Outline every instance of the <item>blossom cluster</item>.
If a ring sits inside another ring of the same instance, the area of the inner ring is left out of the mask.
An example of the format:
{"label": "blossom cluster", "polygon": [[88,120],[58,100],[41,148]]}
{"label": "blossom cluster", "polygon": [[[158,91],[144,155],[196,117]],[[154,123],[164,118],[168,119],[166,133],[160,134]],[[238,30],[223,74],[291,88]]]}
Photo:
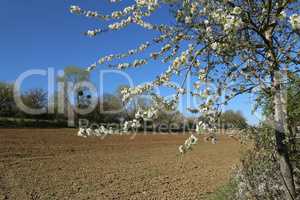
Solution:
{"label": "blossom cluster", "polygon": [[133,18],[130,16],[125,19],[122,19],[121,21],[113,23],[108,25],[108,28],[112,30],[117,30],[123,28],[127,26],[131,23],[133,22]]}
{"label": "blossom cluster", "polygon": [[294,30],[298,30],[299,32],[300,28],[300,15],[298,14],[292,14],[294,15],[290,16],[290,23],[292,27]]}
{"label": "blossom cluster", "polygon": [[140,121],[136,119],[134,119],[130,121],[125,121],[123,125],[123,129],[122,131],[126,133],[127,132],[131,129],[135,129],[141,127]]}
{"label": "blossom cluster", "polygon": [[101,64],[99,65],[106,63],[106,62],[110,62],[115,59],[120,59],[125,58],[132,55],[143,52],[144,51],[150,46],[150,44],[147,40],[147,42],[140,44],[137,48],[133,49],[130,50],[124,53],[118,54],[113,54],[102,57],[98,60],[98,64]]}
{"label": "blossom cluster", "polygon": [[[148,22],[145,22],[142,18],[145,16],[150,16],[152,12],[154,12],[156,8],[157,8],[159,4],[158,4],[157,0],[136,0],[136,4],[131,5],[126,7],[122,10],[114,11],[109,15],[105,15],[100,13],[96,11],[93,11],[85,10],[76,5],[74,5],[70,6],[70,12],[74,14],[83,15],[87,17],[91,17],[96,18],[102,20],[121,20],[109,24],[108,26],[108,30],[118,30],[123,28],[127,26],[132,23],[134,23],[143,27],[143,28],[150,29],[162,29],[163,27],[156,26]],[[89,36],[94,36],[101,32],[103,32],[98,29],[96,30],[92,30],[85,32]],[[147,6],[147,10],[148,11],[144,12],[140,9]]]}
{"label": "blossom cluster", "polygon": [[158,110],[154,107],[152,107],[146,110],[141,110],[141,109],[136,112],[135,114],[135,118],[138,119],[142,119],[146,121],[146,120],[150,120],[156,117],[158,113]]}
{"label": "blossom cluster", "polygon": [[156,86],[152,83],[144,83],[146,84],[135,86],[137,87],[129,88],[122,88],[121,93],[122,97],[122,101],[125,102],[131,98],[135,96],[139,95],[147,91],[153,90],[152,89]]}
{"label": "blossom cluster", "polygon": [[93,30],[88,30],[85,34],[90,37],[95,37],[97,34],[102,32],[102,30],[100,29],[95,29]]}
{"label": "blossom cluster", "polygon": [[149,9],[147,10],[153,11],[151,10],[155,9],[158,5],[159,7],[158,0],[136,0],[136,2],[138,6],[146,7]]}
{"label": "blossom cluster", "polygon": [[240,7],[236,7],[230,12],[224,12],[224,9],[218,9],[214,12],[211,15],[211,20],[223,26],[223,29],[225,33],[230,33],[230,32],[238,30],[243,24],[240,14],[242,13],[242,9]]}
{"label": "blossom cluster", "polygon": [[198,138],[192,134],[191,135],[189,138],[187,138],[183,145],[180,145],[178,149],[180,153],[183,153],[181,154],[188,152],[186,151],[191,150],[193,145],[197,144]]}
{"label": "blossom cluster", "polygon": [[213,127],[213,125],[215,120],[216,119],[209,115],[206,115],[207,119],[207,122],[199,121],[197,125],[196,123],[196,133],[200,134],[204,130],[208,132],[213,133],[215,131],[215,127]]}
{"label": "blossom cluster", "polygon": [[182,9],[177,10],[176,16],[176,20],[179,22],[182,22],[188,25],[191,25],[193,21],[193,18],[196,17],[199,12],[199,3],[196,1],[191,2],[189,1],[182,1]]}
{"label": "blossom cluster", "polygon": [[70,6],[70,12],[74,14],[78,14],[83,15],[87,17],[92,17],[97,18],[103,20],[120,19],[118,18],[124,17],[132,13],[137,10],[137,8],[136,4],[125,7],[123,10],[119,11],[115,11],[113,12],[109,15],[104,15],[96,11],[88,11],[83,9],[76,5],[74,5]]}
{"label": "blossom cluster", "polygon": [[121,132],[113,130],[111,126],[109,129],[108,129],[103,126],[101,126],[97,129],[87,128],[79,128],[79,132],[78,130],[77,136],[83,137],[85,138],[91,136],[100,136],[107,135],[118,134]]}
{"label": "blossom cluster", "polygon": [[200,132],[204,129],[202,129],[203,127],[205,129],[206,128],[202,126],[205,124],[201,121],[199,121],[196,125],[196,131],[195,129],[196,133],[202,133]]}
{"label": "blossom cluster", "polygon": [[[119,63],[117,66],[117,68],[121,70],[121,69],[125,69],[129,67],[135,67],[133,68],[139,67],[143,65],[147,64],[147,60],[143,59],[137,59],[135,60],[131,63]],[[110,65],[108,66],[112,67],[115,65]]]}

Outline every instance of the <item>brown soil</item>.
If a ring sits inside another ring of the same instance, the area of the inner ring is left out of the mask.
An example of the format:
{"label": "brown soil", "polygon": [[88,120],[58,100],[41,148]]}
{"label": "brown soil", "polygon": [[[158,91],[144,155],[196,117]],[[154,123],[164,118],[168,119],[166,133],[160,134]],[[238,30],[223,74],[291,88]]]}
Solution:
{"label": "brown soil", "polygon": [[96,138],[82,138],[75,136],[77,131],[73,129],[0,129],[0,199],[60,199],[97,199],[101,200],[112,199],[206,199],[209,194],[228,180],[232,167],[238,162],[240,147],[239,142],[224,136],[219,138],[218,144],[205,143],[201,138],[198,143],[193,150],[182,157],[178,155],[178,147],[189,136],[185,135],[139,135],[132,139],[128,136],[111,136],[104,139]]}

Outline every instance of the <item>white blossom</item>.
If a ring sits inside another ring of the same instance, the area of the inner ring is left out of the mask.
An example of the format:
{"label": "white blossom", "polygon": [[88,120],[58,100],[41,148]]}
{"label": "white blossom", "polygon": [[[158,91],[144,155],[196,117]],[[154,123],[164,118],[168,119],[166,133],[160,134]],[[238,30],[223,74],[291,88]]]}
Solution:
{"label": "white blossom", "polygon": [[211,48],[214,50],[217,50],[218,48],[218,44],[219,43],[215,42],[211,44]]}
{"label": "white blossom", "polygon": [[154,7],[158,6],[158,0],[136,0],[137,5],[142,6],[144,6],[148,7],[148,10],[152,10]]}
{"label": "white blossom", "polygon": [[240,15],[242,13],[242,9],[239,7],[234,7],[233,12],[232,13],[236,15]]}
{"label": "white blossom", "polygon": [[80,128],[78,132],[77,136],[86,138],[87,136],[85,130],[86,129]]}
{"label": "white blossom", "polygon": [[93,64],[92,65],[88,67],[86,71],[89,72],[90,72],[95,69],[97,65],[95,63]]}
{"label": "white blossom", "polygon": [[73,5],[71,6],[70,7],[70,12],[74,14],[80,14],[81,10],[82,9],[78,6]]}
{"label": "white blossom", "polygon": [[195,137],[192,133],[191,136],[185,140],[184,144],[179,146],[179,151],[180,153],[184,153],[189,150],[191,150],[193,145],[197,144],[198,139],[199,138]]}
{"label": "white blossom", "polygon": [[285,19],[287,16],[286,12],[284,10],[280,12],[279,16],[281,19]]}
{"label": "white blossom", "polygon": [[181,154],[183,154],[185,152],[184,147],[183,145],[180,145],[178,149]]}
{"label": "white blossom", "polygon": [[198,10],[198,3],[197,2],[193,2],[191,5],[191,10],[190,10],[192,15],[196,14]]}
{"label": "white blossom", "polygon": [[191,24],[192,22],[192,18],[190,16],[186,16],[185,19],[185,23],[187,24]]}
{"label": "white blossom", "polygon": [[300,30],[300,15],[298,14],[292,14],[294,15],[290,16],[290,23],[293,29],[296,30]]}
{"label": "white blossom", "polygon": [[92,30],[88,30],[87,33],[88,36],[92,36],[91,37],[96,35],[96,32]]}
{"label": "white blossom", "polygon": [[211,141],[213,143],[211,144],[216,144],[217,142],[216,138],[214,136]]}
{"label": "white blossom", "polygon": [[114,22],[116,23],[110,24],[109,23],[108,28],[112,30],[117,30],[123,28],[133,22],[133,20],[131,16],[130,16],[126,19],[124,19],[119,22]]}

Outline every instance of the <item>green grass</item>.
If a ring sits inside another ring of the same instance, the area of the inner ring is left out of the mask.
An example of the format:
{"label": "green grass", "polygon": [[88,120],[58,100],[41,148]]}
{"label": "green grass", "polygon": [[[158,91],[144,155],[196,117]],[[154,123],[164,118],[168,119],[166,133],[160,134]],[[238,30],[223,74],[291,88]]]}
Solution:
{"label": "green grass", "polygon": [[235,193],[236,188],[236,184],[232,183],[229,183],[219,188],[211,195],[210,196],[208,199],[209,200],[228,200],[233,199],[233,197]]}

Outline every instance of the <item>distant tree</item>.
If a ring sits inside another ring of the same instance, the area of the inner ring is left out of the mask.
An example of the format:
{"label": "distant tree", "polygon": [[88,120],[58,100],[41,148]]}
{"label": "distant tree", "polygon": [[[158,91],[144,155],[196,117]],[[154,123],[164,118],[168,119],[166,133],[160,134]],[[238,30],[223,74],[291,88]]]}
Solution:
{"label": "distant tree", "polygon": [[0,116],[11,117],[15,115],[18,111],[15,104],[13,94],[13,85],[8,83],[0,82]]}
{"label": "distant tree", "polygon": [[[47,109],[47,92],[46,92],[42,89],[32,89],[22,94],[22,98],[25,105],[32,109],[39,109],[43,108]],[[36,116],[28,115],[27,113],[23,113],[28,117],[38,117]],[[45,114],[44,115],[45,117]]]}
{"label": "distant tree", "polygon": [[178,111],[172,111],[168,110],[170,111],[161,111],[157,114],[157,118],[154,121],[155,124],[159,126],[162,125],[166,126],[168,129],[168,131],[175,131],[182,130],[184,125],[184,116]]}
{"label": "distant tree", "polygon": [[66,118],[63,112],[62,114],[59,109],[59,100],[58,102],[59,96],[59,91],[55,91],[52,95],[52,97],[48,100],[53,101],[50,105],[49,110],[53,111],[53,113],[48,113],[48,118],[54,120],[64,120],[62,121],[66,120]]}
{"label": "distant tree", "polygon": [[[66,116],[67,114],[67,109],[71,107],[71,98],[74,98],[75,105],[78,109],[80,106],[80,101],[83,100],[87,99],[82,97],[85,95],[85,88],[80,88],[80,87],[75,91],[75,96],[71,97],[68,93],[68,87],[73,87],[77,84],[83,81],[88,81],[89,79],[89,73],[84,69],[77,67],[73,66],[69,66],[64,69],[64,73],[63,76],[58,77],[58,82],[63,83],[63,88],[60,89],[64,90],[59,92],[64,92],[64,112]],[[76,118],[79,118],[76,114]]]}
{"label": "distant tree", "polygon": [[120,120],[123,116],[123,105],[118,96],[110,94],[104,94],[102,99],[101,106],[102,107],[100,111],[103,113],[103,117],[105,122],[120,122]]}
{"label": "distant tree", "polygon": [[221,114],[220,119],[221,127],[224,127],[225,129],[230,128],[234,128],[243,129],[247,128],[248,125],[245,118],[242,114],[241,112],[237,111],[236,112],[232,110],[228,110]]}
{"label": "distant tree", "polygon": [[81,81],[85,81],[89,80],[89,73],[84,69],[79,67],[73,66],[69,66],[64,69],[64,73],[63,76],[58,77],[58,81],[67,82],[75,84],[81,82]]}
{"label": "distant tree", "polygon": [[24,101],[25,104],[31,108],[35,108],[37,109],[46,107],[47,101],[47,92],[46,92],[42,89],[31,89],[23,94],[22,97]]}

